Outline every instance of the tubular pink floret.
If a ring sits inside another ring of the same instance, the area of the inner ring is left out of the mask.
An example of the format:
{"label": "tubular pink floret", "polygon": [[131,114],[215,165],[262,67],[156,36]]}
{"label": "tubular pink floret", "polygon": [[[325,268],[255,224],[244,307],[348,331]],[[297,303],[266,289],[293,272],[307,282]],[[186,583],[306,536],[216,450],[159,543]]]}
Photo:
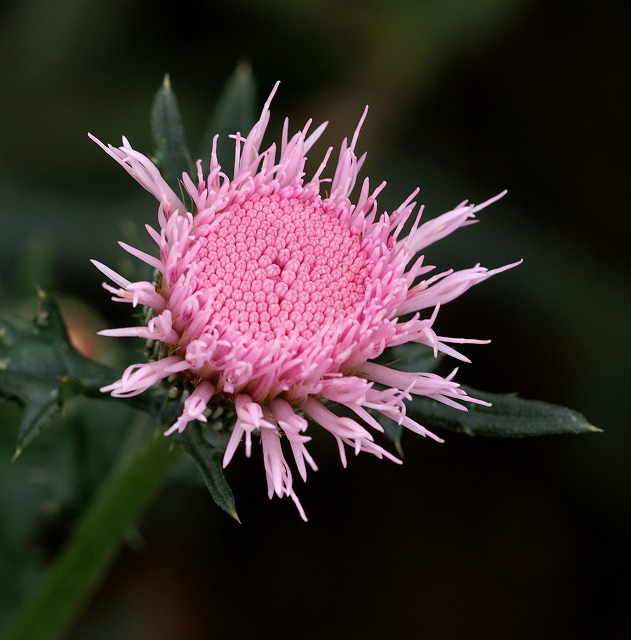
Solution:
{"label": "tubular pink floret", "polygon": [[317,472],[317,466],[305,447],[306,443],[312,439],[308,436],[301,434],[306,431],[308,424],[304,418],[295,413],[294,409],[290,403],[280,398],[275,398],[271,403],[271,408],[277,421],[279,426],[283,431],[289,441],[297,467],[303,481],[307,480],[306,461],[312,469]]}
{"label": "tubular pink floret", "polygon": [[127,288],[126,297],[131,297],[131,302],[134,307],[139,304],[152,309],[157,313],[161,312],[165,309],[166,301],[163,296],[156,292],[154,284],[145,281],[131,283]]}
{"label": "tubular pink floret", "polygon": [[418,228],[414,230],[414,234],[410,236],[406,248],[409,252],[415,254],[424,249],[428,246],[452,233],[457,229],[467,224],[471,224],[475,222],[475,217],[472,211],[474,206],[463,206],[422,224]]}
{"label": "tubular pink floret", "polygon": [[478,265],[474,267],[454,272],[446,272],[421,283],[410,289],[405,303],[398,307],[397,312],[400,315],[433,307],[439,304],[443,305],[457,298],[474,285],[496,274],[520,264],[520,261],[494,270],[489,270]]}
{"label": "tubular pink floret", "polygon": [[184,208],[180,200],[162,177],[153,162],[148,158],[132,149],[127,139],[123,137],[123,146],[116,148],[111,145],[105,145],[97,138],[89,133],[89,137],[119,164],[148,191],[161,202],[168,204],[171,210],[183,210]]}
{"label": "tubular pink floret", "polygon": [[456,369],[447,378],[431,373],[414,373],[399,371],[367,361],[361,368],[361,373],[375,382],[397,389],[403,389],[416,395],[420,395],[432,398],[455,408],[466,410],[465,406],[452,400],[452,398],[480,403],[480,401],[469,398],[464,390],[456,383],[450,380],[455,375]]}
{"label": "tubular pink floret", "polygon": [[[328,123],[313,128],[311,119],[293,135],[286,119],[279,144],[263,147],[275,85],[250,133],[234,133],[235,152],[232,177],[227,176],[217,159],[217,136],[213,140],[207,175],[200,160],[196,165],[196,175],[183,174],[181,183],[195,209],[188,212],[148,158],[133,150],[125,138],[118,149],[93,139],[159,201],[157,228],[146,227],[159,252],[158,258],[123,243],[122,248],[157,271],[158,283],[131,282],[99,262],[92,261],[116,286],[104,285],[117,301],[143,305],[154,312],[145,326],[103,330],[101,334],[116,337],[138,337],[159,341],[170,355],[158,361],[130,366],[118,381],[101,389],[119,397],[137,395],[171,374],[184,374],[193,390],[184,403],[182,414],[165,434],[182,432],[192,420],[206,422],[205,412],[215,396],[234,403],[236,419],[222,462],[227,466],[243,439],[246,457],[251,457],[253,434],[260,439],[269,495],[290,496],[304,519],[304,512],[295,494],[291,470],[282,450],[288,445],[301,478],[306,481],[307,467],[318,468],[305,447],[311,438],[306,416],[336,438],[342,463],[346,467],[346,447],[401,462],[375,442],[371,431],[383,432],[377,413],[420,435],[442,440],[406,415],[405,403],[417,394],[465,411],[464,402],[484,403],[468,396],[451,375],[401,371],[373,362],[388,348],[413,342],[469,363],[451,344],[485,343],[481,340],[438,336],[433,327],[440,309],[474,285],[519,263],[489,270],[479,265],[458,271],[450,269],[436,273],[419,252],[458,229],[477,222],[475,214],[504,195],[505,191],[477,206],[465,202],[433,220],[422,222],[423,207],[416,207],[417,188],[391,214],[379,210],[377,199],[386,182],[372,189],[366,177],[353,204],[350,199],[366,156],[355,150],[368,110],[364,111],[351,138],[343,141],[329,177],[324,177],[333,149],[329,148],[311,179],[305,177],[306,155],[321,136]],[[353,412],[354,418],[335,414],[339,405]]]}
{"label": "tubular pink floret", "polygon": [[92,264],[98,268],[101,272],[122,288],[125,289],[129,286],[130,282],[111,269],[105,265],[96,260],[91,259]]}
{"label": "tubular pink floret", "polygon": [[275,425],[264,419],[263,414],[263,409],[259,404],[252,401],[251,397],[245,394],[240,394],[235,397],[235,407],[237,415],[237,419],[234,430],[224,456],[223,464],[224,468],[229,462],[244,432],[246,436],[246,456],[251,457],[251,436],[252,432],[258,429],[274,429]]}
{"label": "tubular pink floret", "polygon": [[132,365],[125,370],[120,380],[116,382],[101,388],[101,392],[110,392],[113,397],[131,397],[142,393],[161,380],[171,375],[184,371],[188,368],[188,364],[180,358],[175,356],[171,356],[155,362]]}
{"label": "tubular pink floret", "polygon": [[338,443],[340,455],[343,466],[347,467],[347,462],[343,444],[350,446],[357,454],[361,451],[367,451],[379,457],[384,456],[394,460],[398,460],[380,447],[374,444],[372,435],[354,420],[336,415],[322,405],[319,401],[308,398],[301,407],[310,417],[334,436]]}
{"label": "tubular pink floret", "polygon": [[170,428],[166,430],[164,435],[170,435],[176,431],[182,433],[190,421],[196,420],[202,422],[207,422],[207,418],[204,414],[207,408],[208,403],[215,391],[215,386],[206,381],[201,381],[195,388],[192,394],[185,400],[183,413],[178,419]]}
{"label": "tubular pink floret", "polygon": [[156,292],[155,286],[150,283],[145,281],[132,283],[101,263],[95,260],[90,260],[97,268],[114,282],[120,285],[121,289],[116,289],[104,283],[102,287],[119,297],[112,298],[116,301],[132,303],[134,307],[140,304],[151,308],[158,312],[164,311],[166,302],[162,296]]}
{"label": "tubular pink floret", "polygon": [[170,310],[165,310],[162,314],[155,316],[149,322],[147,327],[132,327],[104,330],[98,332],[99,335],[114,337],[137,337],[145,339],[155,340],[165,344],[174,345],[178,343],[180,339],[180,335],[172,329],[172,316]]}

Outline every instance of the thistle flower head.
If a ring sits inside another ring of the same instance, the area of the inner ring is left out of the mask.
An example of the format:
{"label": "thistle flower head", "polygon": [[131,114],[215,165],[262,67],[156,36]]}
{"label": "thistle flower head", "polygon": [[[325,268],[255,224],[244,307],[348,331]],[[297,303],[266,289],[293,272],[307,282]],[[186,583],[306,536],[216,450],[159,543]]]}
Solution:
{"label": "thistle flower head", "polygon": [[[327,123],[311,131],[311,121],[291,137],[286,120],[280,145],[262,146],[275,88],[265,105],[260,118],[246,137],[236,134],[233,176],[229,178],[218,162],[215,137],[207,174],[198,160],[196,177],[182,175],[183,192],[193,205],[187,208],[148,158],[133,149],[125,138],[118,149],[92,138],[158,200],[158,229],[146,226],[160,253],[158,258],[120,242],[126,251],[157,270],[157,283],[129,281],[101,263],[93,262],[116,286],[104,285],[116,301],[142,305],[152,310],[147,325],[101,331],[115,337],[136,336],[160,342],[163,348],[160,360],[131,365],[117,381],[101,390],[118,397],[136,396],[173,373],[185,377],[192,390],[180,416],[165,434],[183,431],[192,420],[206,422],[210,403],[220,399],[232,403],[237,418],[222,461],[226,467],[243,440],[246,455],[251,456],[253,438],[261,442],[269,495],[290,496],[305,516],[295,493],[292,472],[285,456],[291,450],[297,472],[306,481],[307,467],[317,468],[307,449],[309,419],[336,438],[342,463],[346,465],[346,447],[399,461],[374,441],[373,432],[383,430],[375,415],[380,414],[421,435],[440,439],[406,415],[405,402],[415,395],[426,396],[463,410],[462,400],[474,402],[450,376],[405,372],[373,362],[389,347],[417,342],[461,360],[467,359],[448,344],[480,341],[440,337],[432,329],[440,306],[456,298],[473,285],[510,266],[490,271],[480,266],[429,275],[435,267],[425,264],[421,250],[459,228],[476,222],[475,213],[504,194],[477,206],[465,202],[435,219],[421,224],[421,208],[415,213],[416,190],[391,214],[379,210],[376,198],[385,182],[373,189],[365,178],[355,199],[351,199],[365,155],[356,155],[356,146],[365,111],[351,140],[343,140],[332,178],[323,178],[333,149],[328,150],[313,177],[305,178],[306,155],[321,135]],[[405,237],[402,230],[410,218],[411,226]]]}

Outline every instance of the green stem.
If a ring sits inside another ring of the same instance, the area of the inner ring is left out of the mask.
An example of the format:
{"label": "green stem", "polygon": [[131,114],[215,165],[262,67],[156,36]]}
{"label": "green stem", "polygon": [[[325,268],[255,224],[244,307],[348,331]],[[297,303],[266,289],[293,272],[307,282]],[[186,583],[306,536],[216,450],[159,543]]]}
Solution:
{"label": "green stem", "polygon": [[50,640],[60,637],[75,619],[80,609],[97,587],[118,551],[125,536],[137,520],[149,502],[163,485],[169,473],[180,458],[181,448],[172,446],[169,440],[159,433],[142,443],[134,455],[128,458],[120,469],[116,470],[105,482],[77,526],[74,536],[48,573],[39,588],[20,610],[5,640]]}
{"label": "green stem", "polygon": [[74,497],[75,502],[79,509],[83,510],[86,506],[95,488],[93,484],[93,480],[90,471],[90,460],[88,455],[88,448],[86,424],[76,420],[70,419],[68,422],[71,439],[74,470],[76,478],[75,487],[76,493]]}

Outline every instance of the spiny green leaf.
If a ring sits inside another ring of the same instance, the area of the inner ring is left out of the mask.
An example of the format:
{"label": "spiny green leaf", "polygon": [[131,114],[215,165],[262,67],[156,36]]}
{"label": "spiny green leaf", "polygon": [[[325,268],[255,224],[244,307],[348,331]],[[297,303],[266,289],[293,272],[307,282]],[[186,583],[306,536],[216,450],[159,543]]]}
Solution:
{"label": "spiny green leaf", "polygon": [[60,410],[66,400],[79,393],[94,397],[100,397],[99,388],[111,382],[117,376],[113,370],[81,355],[70,343],[61,313],[55,301],[45,293],[39,291],[39,310],[32,323],[3,313],[0,317],[0,397],[15,401],[24,409],[18,432],[16,455],[45,427]]}
{"label": "spiny green leaf", "polygon": [[568,408],[539,401],[528,400],[512,395],[504,395],[482,392],[462,386],[469,396],[493,403],[491,407],[486,407],[472,403],[465,403],[469,411],[460,411],[428,398],[418,397],[407,403],[407,414],[428,428],[443,428],[478,436],[509,437],[515,438],[557,434],[577,434],[601,431],[589,423],[580,413]]}
{"label": "spiny green leaf", "polygon": [[184,432],[173,436],[174,441],[180,443],[197,465],[201,472],[213,499],[218,506],[234,518],[240,523],[235,507],[234,496],[225,478],[221,464],[221,452],[210,444],[204,437],[200,424],[195,421],[188,425]]}
{"label": "spiny green leaf", "polygon": [[256,121],[256,84],[249,64],[241,62],[227,82],[217,102],[202,140],[198,156],[204,160],[210,157],[213,139],[215,135],[219,135],[217,153],[220,163],[226,167],[230,167],[229,159],[234,155],[234,141],[227,136],[239,132],[245,135],[249,131]]}
{"label": "spiny green leaf", "polygon": [[162,85],[155,95],[151,111],[151,129],[155,147],[154,159],[164,178],[170,182],[176,182],[183,172],[192,172],[193,165],[186,142],[184,129],[177,99],[171,87],[169,76],[166,75]]}

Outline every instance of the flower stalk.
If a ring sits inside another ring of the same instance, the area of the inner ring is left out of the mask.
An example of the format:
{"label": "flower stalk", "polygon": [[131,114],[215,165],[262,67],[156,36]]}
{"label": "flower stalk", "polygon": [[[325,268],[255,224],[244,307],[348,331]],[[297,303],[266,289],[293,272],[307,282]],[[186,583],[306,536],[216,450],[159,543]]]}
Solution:
{"label": "flower stalk", "polygon": [[134,454],[129,456],[120,467],[114,469],[111,476],[102,486],[76,528],[74,535],[55,563],[43,578],[43,582],[19,611],[5,640],[53,640],[63,636],[101,582],[106,571],[114,560],[126,535],[138,520],[151,500],[156,496],[181,456],[182,450],[158,432],[139,445]]}

